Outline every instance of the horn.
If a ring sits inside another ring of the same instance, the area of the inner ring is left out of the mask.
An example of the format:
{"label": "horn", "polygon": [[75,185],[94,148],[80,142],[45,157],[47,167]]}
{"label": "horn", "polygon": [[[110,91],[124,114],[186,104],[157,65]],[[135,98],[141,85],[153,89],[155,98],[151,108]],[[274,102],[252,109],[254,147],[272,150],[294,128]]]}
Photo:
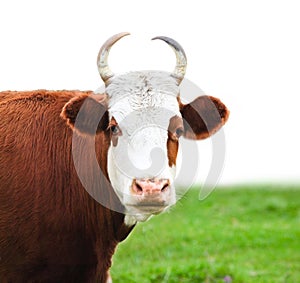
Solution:
{"label": "horn", "polygon": [[164,41],[169,45],[171,46],[175,53],[176,57],[176,65],[174,70],[172,74],[172,76],[176,78],[178,85],[180,84],[184,77],[186,70],[187,63],[187,59],[184,51],[180,44],[171,38],[163,36],[158,36],[151,39],[154,40],[159,39]]}
{"label": "horn", "polygon": [[108,57],[111,47],[120,39],[125,36],[131,34],[127,32],[123,32],[115,35],[109,38],[103,45],[100,49],[98,54],[97,61],[98,70],[101,77],[105,84],[106,85],[110,84],[109,83],[109,79],[111,79],[114,75],[114,74],[110,69],[108,65]]}

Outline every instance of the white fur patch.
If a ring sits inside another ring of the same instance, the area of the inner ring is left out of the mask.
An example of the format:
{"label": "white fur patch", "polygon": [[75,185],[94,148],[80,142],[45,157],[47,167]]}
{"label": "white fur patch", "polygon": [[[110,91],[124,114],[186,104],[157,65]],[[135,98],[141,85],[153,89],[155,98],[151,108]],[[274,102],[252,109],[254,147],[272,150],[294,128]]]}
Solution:
{"label": "white fur patch", "polygon": [[181,117],[177,98],[179,91],[176,81],[169,73],[154,71],[141,71],[139,72],[133,72],[115,77],[106,89],[109,99],[109,112],[110,120],[113,116],[122,131],[122,135],[118,137],[118,144],[110,147],[108,154],[108,172],[112,185],[120,199],[127,209],[126,222],[131,223],[138,221],[144,221],[150,217],[151,213],[143,212],[139,212],[136,208],[132,209],[131,205],[137,201],[134,198],[131,194],[131,187],[133,179],[138,178],[149,178],[156,177],[170,180],[171,193],[166,200],[171,205],[176,201],[175,190],[173,183],[175,176],[175,168],[168,167],[167,150],[168,128],[171,117],[176,115]]}
{"label": "white fur patch", "polygon": [[132,72],[115,77],[111,84],[105,89],[109,97],[109,110],[110,118],[113,117],[119,122],[128,115],[131,111],[137,111],[144,108],[162,107],[170,110],[179,112],[177,97],[179,93],[179,87],[178,87],[175,79],[169,73],[154,71],[140,71],[136,72]]}

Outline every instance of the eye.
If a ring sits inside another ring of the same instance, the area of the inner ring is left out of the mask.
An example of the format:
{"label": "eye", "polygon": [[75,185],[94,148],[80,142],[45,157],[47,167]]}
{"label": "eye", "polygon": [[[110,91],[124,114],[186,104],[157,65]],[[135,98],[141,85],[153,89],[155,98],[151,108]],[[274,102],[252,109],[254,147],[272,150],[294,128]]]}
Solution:
{"label": "eye", "polygon": [[177,137],[178,138],[182,136],[184,132],[184,129],[182,127],[178,127],[180,128],[177,128],[175,132]]}
{"label": "eye", "polygon": [[113,135],[117,135],[120,131],[119,127],[116,125],[112,125],[110,128],[110,130]]}

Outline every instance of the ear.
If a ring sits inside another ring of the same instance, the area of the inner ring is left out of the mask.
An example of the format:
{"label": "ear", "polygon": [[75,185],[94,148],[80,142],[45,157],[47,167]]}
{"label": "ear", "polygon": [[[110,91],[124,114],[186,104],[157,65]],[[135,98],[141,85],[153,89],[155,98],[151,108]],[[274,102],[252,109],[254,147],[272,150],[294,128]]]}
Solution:
{"label": "ear", "polygon": [[90,134],[92,135],[99,132],[107,129],[109,121],[107,109],[106,99],[106,95],[102,94],[89,95],[85,94],[72,98],[68,103],[67,102],[63,108],[60,116],[66,121],[68,126],[70,126],[72,130],[76,130],[81,133]]}
{"label": "ear", "polygon": [[218,99],[214,97],[208,96],[200,96],[192,102],[188,104],[184,105],[180,103],[180,110],[183,118],[184,124],[184,137],[190,139],[194,139],[199,140],[204,139],[210,136],[219,130],[225,123],[228,119],[229,115],[229,111],[223,103]]}

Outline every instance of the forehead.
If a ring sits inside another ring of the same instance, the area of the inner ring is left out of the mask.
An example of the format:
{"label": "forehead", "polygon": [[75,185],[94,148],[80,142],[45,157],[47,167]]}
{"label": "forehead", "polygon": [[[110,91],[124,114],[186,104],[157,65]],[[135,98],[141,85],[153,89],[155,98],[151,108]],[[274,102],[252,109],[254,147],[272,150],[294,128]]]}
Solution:
{"label": "forehead", "polygon": [[169,73],[156,71],[138,71],[116,76],[106,89],[106,92],[109,98],[109,112],[110,118],[114,117],[119,122],[125,119],[130,113],[144,113],[145,118],[151,119],[158,116],[161,118],[168,119],[175,115],[181,116],[180,115],[177,97],[179,93],[179,88],[174,78]]}

